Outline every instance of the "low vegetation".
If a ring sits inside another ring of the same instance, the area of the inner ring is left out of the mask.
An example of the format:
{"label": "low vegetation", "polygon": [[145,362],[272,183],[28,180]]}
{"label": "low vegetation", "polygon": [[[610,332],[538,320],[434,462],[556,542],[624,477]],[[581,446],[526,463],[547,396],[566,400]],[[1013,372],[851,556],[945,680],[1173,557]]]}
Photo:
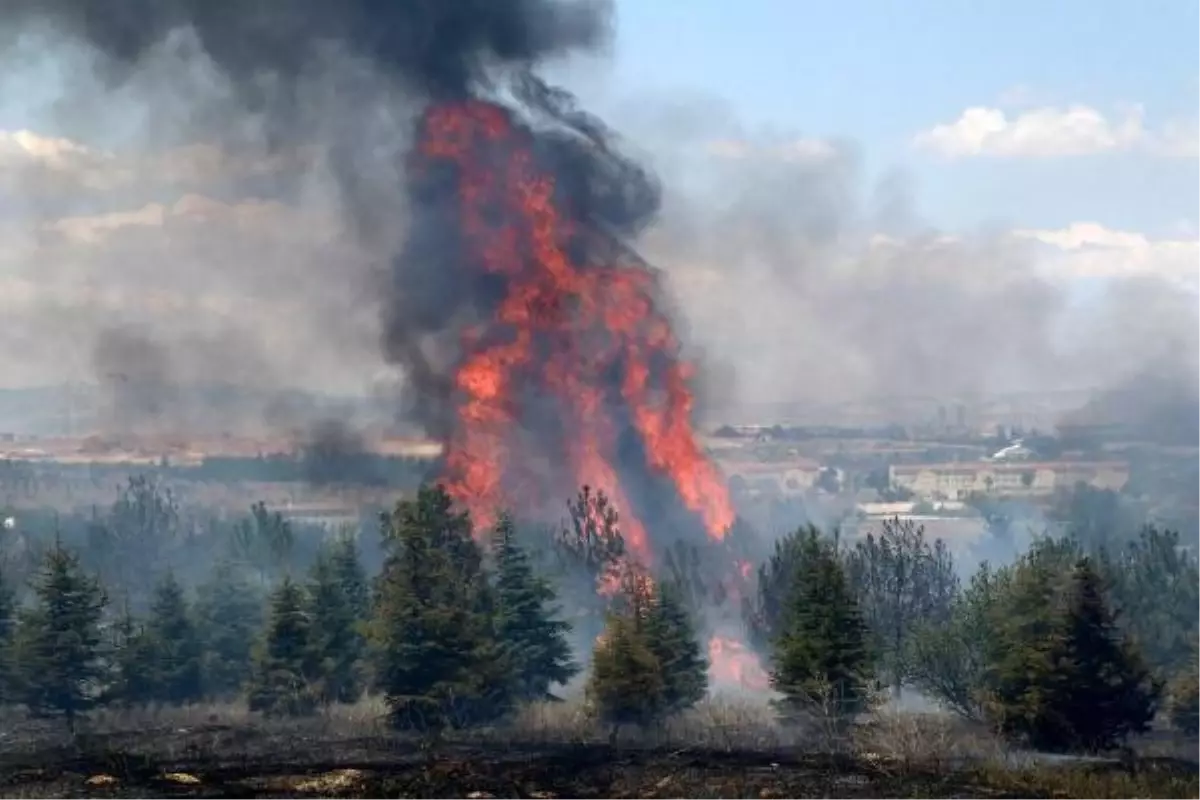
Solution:
{"label": "low vegetation", "polygon": [[[989,793],[1000,796],[1196,794],[1195,765],[1146,755],[1146,743],[1168,739],[1196,749],[1196,562],[1172,533],[1147,528],[1113,548],[1069,537],[1041,540],[1011,565],[982,568],[961,587],[947,551],[910,523],[895,521],[852,547],[810,526],[783,537],[760,567],[742,615],[773,687],[771,703],[722,703],[709,692],[702,565],[693,551],[677,547],[659,575],[628,558],[617,513],[603,494],[581,490],[563,531],[537,532],[502,514],[493,531],[477,532],[440,487],[423,487],[379,521],[380,569],[371,575],[354,535],[327,536],[305,559],[288,522],[259,506],[227,529],[230,545],[198,580],[183,580],[169,555],[187,551],[174,532],[150,548],[159,530],[180,531],[180,509],[155,483],[135,481],[95,526],[96,534],[80,549],[56,537],[41,548],[33,570],[0,572],[0,697],[13,715],[4,779],[14,791],[159,791],[166,772],[195,774],[194,790],[288,795],[298,774],[357,769],[357,779],[314,784],[342,794],[400,793],[570,796],[737,795],[771,796]],[[914,688],[951,713],[903,716],[886,709],[886,698]],[[163,565],[144,592],[145,573],[120,560],[145,556]],[[1035,754],[1049,751],[1094,759],[1051,764]],[[577,662],[579,634],[594,642],[588,662]]]}

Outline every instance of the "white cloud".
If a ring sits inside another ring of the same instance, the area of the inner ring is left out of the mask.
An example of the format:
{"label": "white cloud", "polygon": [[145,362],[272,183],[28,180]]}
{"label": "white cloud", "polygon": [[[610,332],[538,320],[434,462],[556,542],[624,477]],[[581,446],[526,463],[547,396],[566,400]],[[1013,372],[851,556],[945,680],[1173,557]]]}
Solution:
{"label": "white cloud", "polygon": [[1024,110],[1010,115],[1001,109],[981,106],[966,109],[954,122],[938,125],[917,135],[913,140],[916,146],[948,158],[980,156],[1015,157],[1054,157],[1092,155],[1101,153],[1136,150],[1167,157],[1195,157],[1197,146],[1195,127],[1172,123],[1157,132],[1146,129],[1142,107],[1131,107],[1118,116],[1110,116],[1086,105],[1073,105],[1065,108],[1046,107]]}
{"label": "white cloud", "polygon": [[1042,266],[1048,276],[1062,279],[1095,278],[1156,277],[1167,280],[1183,288],[1195,289],[1200,282],[1200,239],[1153,239],[1141,233],[1109,229],[1095,222],[1077,222],[1063,229],[1051,230],[1014,230],[1015,237],[1039,243],[1044,246]]}

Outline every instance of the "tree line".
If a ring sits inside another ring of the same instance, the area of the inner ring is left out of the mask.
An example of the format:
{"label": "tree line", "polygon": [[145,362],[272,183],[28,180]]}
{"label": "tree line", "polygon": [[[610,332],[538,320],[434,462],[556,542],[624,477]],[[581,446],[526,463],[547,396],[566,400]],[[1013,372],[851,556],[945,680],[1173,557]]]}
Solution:
{"label": "tree line", "polygon": [[[455,510],[441,487],[425,487],[381,519],[383,566],[373,579],[366,574],[355,538],[341,535],[324,544],[302,577],[286,573],[267,585],[242,560],[224,559],[190,593],[170,569],[158,581],[144,610],[137,613],[127,599],[110,595],[103,582],[59,539],[45,551],[23,601],[10,581],[0,587],[0,698],[37,716],[61,716],[72,729],[82,714],[99,706],[136,707],[243,698],[251,710],[270,716],[307,715],[330,703],[352,703],[369,691],[384,697],[394,727],[427,733],[500,721],[522,703],[554,698],[550,690],[578,673],[554,586],[538,573],[509,516],[502,516],[484,547],[475,539],[468,516]],[[662,715],[695,703],[706,690],[705,667],[689,614],[671,592],[660,592],[636,613],[646,626],[655,684],[638,698]],[[572,552],[584,573],[596,576],[612,568],[623,551],[613,509],[599,527],[579,524]],[[590,689],[598,714],[618,725],[632,721],[606,686],[618,677],[600,667]],[[580,493],[578,514],[610,509],[604,496]]]}
{"label": "tree line", "polygon": [[[673,547],[657,576],[628,559],[617,511],[603,494],[584,488],[569,505],[570,524],[532,537],[507,514],[482,538],[439,486],[426,486],[381,517],[378,574],[368,575],[358,537],[346,534],[323,542],[304,566],[285,556],[297,547],[287,522],[260,506],[234,528],[234,544],[199,581],[185,581],[168,565],[142,602],[133,602],[118,564],[82,554],[59,538],[44,550],[27,586],[0,572],[0,699],[37,715],[59,715],[70,725],[96,706],[180,705],[238,698],[266,716],[304,715],[372,693],[384,698],[392,726],[431,735],[453,728],[500,724],[524,703],[556,699],[553,692],[586,669],[585,705],[615,739],[623,726],[651,726],[696,704],[706,693],[708,669],[701,644],[702,606],[713,599],[695,590],[695,552]],[[754,591],[741,605],[750,640],[768,668],[779,715],[786,720],[820,717],[849,725],[888,689],[916,688],[963,716],[988,722],[1013,739],[1052,749],[1105,748],[1146,727],[1161,709],[1183,730],[1196,731],[1197,568],[1194,554],[1180,546],[1177,534],[1150,527],[1115,549],[1090,549],[1071,538],[1042,540],[1010,566],[983,567],[961,586],[946,546],[909,522],[894,520],[852,544],[808,526],[780,539],[757,571]],[[153,486],[135,483],[108,514],[143,544],[178,512]],[[550,571],[531,542],[548,541],[560,567]],[[571,636],[592,644],[590,665],[577,663]],[[267,573],[255,548],[277,551],[276,567]]]}
{"label": "tree line", "polygon": [[744,613],[758,649],[776,663],[775,686],[784,690],[777,668],[784,658],[804,680],[803,704],[850,716],[878,699],[878,689],[914,687],[960,716],[989,723],[1012,739],[1045,749],[1104,749],[1148,728],[1161,710],[1176,727],[1195,736],[1197,713],[1197,631],[1200,583],[1195,554],[1182,546],[1177,533],[1148,526],[1113,549],[1085,546],[1073,536],[1039,539],[1013,563],[995,568],[985,562],[963,587],[943,541],[928,542],[921,527],[909,521],[893,520],[849,547],[809,527],[781,539],[759,571],[756,595],[745,603]]}

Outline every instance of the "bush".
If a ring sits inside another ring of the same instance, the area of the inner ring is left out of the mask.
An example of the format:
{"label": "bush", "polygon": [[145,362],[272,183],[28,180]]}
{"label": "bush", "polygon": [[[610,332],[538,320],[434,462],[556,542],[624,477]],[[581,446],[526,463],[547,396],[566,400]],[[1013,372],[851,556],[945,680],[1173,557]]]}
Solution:
{"label": "bush", "polygon": [[1196,736],[1200,730],[1200,696],[1198,696],[1198,674],[1197,663],[1193,661],[1191,668],[1179,675],[1171,685],[1169,714],[1172,727],[1191,736]]}

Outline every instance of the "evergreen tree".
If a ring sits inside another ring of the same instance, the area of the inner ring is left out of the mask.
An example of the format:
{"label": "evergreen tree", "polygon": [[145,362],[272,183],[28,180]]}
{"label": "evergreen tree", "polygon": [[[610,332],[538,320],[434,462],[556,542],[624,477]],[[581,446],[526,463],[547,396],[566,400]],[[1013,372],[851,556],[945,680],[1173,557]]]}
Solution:
{"label": "evergreen tree", "polygon": [[263,599],[257,588],[244,578],[233,564],[225,562],[217,565],[209,579],[197,588],[196,614],[198,631],[203,647],[202,668],[205,694],[210,697],[229,698],[239,695],[251,675],[253,649],[263,624]]}
{"label": "evergreen tree", "polygon": [[202,644],[182,587],[169,570],[155,589],[144,634],[150,657],[150,681],[153,699],[159,702],[178,705],[198,701],[202,694]]}
{"label": "evergreen tree", "polygon": [[266,630],[255,655],[248,691],[248,706],[253,711],[260,711],[269,716],[297,716],[315,711],[316,699],[311,683],[316,670],[312,662],[309,620],[306,611],[303,590],[289,577],[285,577],[269,597],[270,608]]}
{"label": "evergreen tree", "polygon": [[361,660],[364,654],[365,642],[362,629],[363,621],[356,613],[357,598],[351,596],[352,588],[341,573],[348,568],[348,564],[335,562],[335,553],[331,550],[319,554],[310,571],[308,594],[308,610],[310,622],[309,640],[316,671],[316,690],[321,703],[341,702],[352,703],[360,697],[363,689]]}
{"label": "evergreen tree", "polygon": [[675,583],[663,582],[656,588],[650,601],[646,624],[646,637],[649,648],[657,661],[662,676],[663,692],[663,710],[668,714],[686,709],[703,699],[707,689],[707,667],[696,632],[686,608],[681,600],[681,594]]}
{"label": "evergreen tree", "polygon": [[808,573],[802,562],[816,552],[805,545],[809,538],[821,535],[814,525],[797,529],[775,541],[774,551],[768,560],[759,567],[756,582],[757,590],[754,598],[746,600],[743,605],[743,613],[750,636],[750,645],[763,657],[773,657],[775,643],[782,632],[789,597],[799,589],[794,583],[798,577]]}
{"label": "evergreen tree", "polygon": [[371,610],[370,603],[370,587],[362,562],[357,543],[352,533],[344,533],[335,539],[330,552],[330,558],[332,567],[343,592],[349,603],[351,611],[355,619],[365,622],[369,619]]}
{"label": "evergreen tree", "polygon": [[824,539],[811,527],[798,539],[799,556],[795,561],[797,573],[790,582],[793,588],[783,610],[781,633],[776,640],[771,683],[785,697],[779,705],[787,716],[797,711],[818,709],[838,720],[847,720],[869,705],[873,680],[871,659],[867,642],[868,634],[853,591],[849,585],[833,543]]}
{"label": "evergreen tree", "polygon": [[645,726],[660,719],[666,708],[667,690],[662,667],[650,644],[647,627],[651,612],[649,582],[630,568],[622,579],[621,601],[609,612],[605,627],[596,644],[592,659],[592,667],[586,690],[587,703],[600,722],[609,726],[609,742],[615,745],[620,729],[626,725]]}
{"label": "evergreen tree", "polygon": [[1198,680],[1200,670],[1196,640],[1192,640],[1192,662],[1172,682],[1170,696],[1170,719],[1173,727],[1186,734],[1195,737],[1200,730],[1200,686]]}
{"label": "evergreen tree", "polygon": [[557,597],[548,582],[534,574],[528,555],[517,543],[512,518],[505,514],[500,517],[494,533],[493,546],[496,574],[497,634],[513,673],[515,684],[514,692],[516,700],[534,700],[548,698],[551,685],[565,683],[579,670],[572,660],[570,646],[566,637],[570,627],[568,623],[556,619],[556,609],[551,605]]}
{"label": "evergreen tree", "polygon": [[100,623],[106,602],[105,594],[97,581],[83,572],[76,557],[57,542],[46,554],[34,586],[35,606],[19,616],[16,637],[16,650],[22,701],[35,714],[61,714],[72,732],[79,714],[87,711],[95,702],[103,675]]}
{"label": "evergreen tree", "polygon": [[16,693],[13,657],[14,637],[16,625],[16,606],[15,595],[10,586],[5,572],[0,569],[0,703],[7,703],[14,699]]}
{"label": "evergreen tree", "polygon": [[393,725],[435,733],[447,727],[463,726],[496,719],[510,709],[513,683],[511,670],[496,635],[494,603],[483,566],[483,553],[472,538],[469,517],[454,510],[446,490],[439,486],[419,488],[416,498],[399,503],[383,524],[384,546],[388,552],[378,584],[376,614],[371,627],[376,660],[375,681],[387,700]]}
{"label": "evergreen tree", "polygon": [[122,615],[112,625],[110,642],[112,657],[110,677],[103,701],[131,707],[147,704],[154,699],[154,651],[140,621],[133,615],[127,599]]}
{"label": "evergreen tree", "polygon": [[1101,553],[1100,560],[1115,608],[1119,611],[1121,628],[1134,639],[1150,666],[1160,675],[1174,675],[1194,661],[1190,643],[1196,635],[1200,619],[1197,609],[1200,604],[1200,572],[1194,551],[1182,546],[1178,532],[1145,526],[1139,535],[1119,548]]}
{"label": "evergreen tree", "polygon": [[1070,568],[1079,555],[1078,545],[1072,540],[1038,539],[1011,568],[1003,597],[989,609],[986,628],[993,634],[987,639],[984,659],[985,713],[1004,731],[1015,737],[1037,728],[1042,687],[1050,677],[1058,673],[1055,647],[1062,635],[1062,621],[1070,586]]}
{"label": "evergreen tree", "polygon": [[910,651],[910,676],[916,686],[927,695],[936,699],[953,712],[968,719],[979,720],[984,716],[983,702],[987,692],[986,680],[988,661],[994,645],[992,620],[996,618],[997,610],[1006,599],[1011,572],[1007,567],[995,571],[985,561],[973,576],[965,591],[952,602],[948,621],[924,620],[913,633]]}
{"label": "evergreen tree", "polygon": [[1058,750],[1076,748],[1095,750],[1111,747],[1132,732],[1143,732],[1154,717],[1161,686],[1153,680],[1139,653],[1125,641],[1106,602],[1102,580],[1088,558],[1080,558],[1072,571],[1065,606],[1057,616],[1056,626],[1040,641],[1006,643],[1011,647],[1031,649],[1038,657],[1016,661],[1027,669],[1023,672],[1002,672],[999,696],[1005,701],[998,710],[1002,730],[1025,739],[1034,747]]}

